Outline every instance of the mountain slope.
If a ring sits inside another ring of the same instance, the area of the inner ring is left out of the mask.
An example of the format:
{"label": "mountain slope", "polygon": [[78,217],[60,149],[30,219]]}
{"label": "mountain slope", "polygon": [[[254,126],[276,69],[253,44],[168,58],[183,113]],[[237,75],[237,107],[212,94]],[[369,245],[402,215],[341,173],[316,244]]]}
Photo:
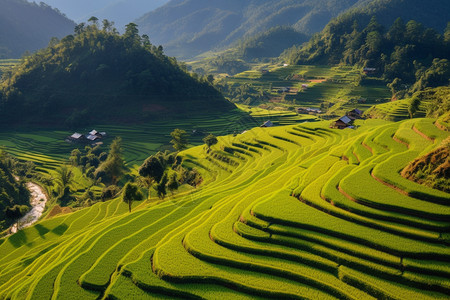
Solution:
{"label": "mountain slope", "polygon": [[30,3],[24,0],[0,0],[0,58],[18,58],[26,51],[34,51],[46,46],[52,37],[62,37],[72,32],[75,24],[60,13],[45,4]]}
{"label": "mountain slope", "polygon": [[95,16],[101,20],[106,19],[114,21],[119,30],[123,30],[125,25],[131,22],[135,19],[139,17],[144,13],[151,11],[169,1],[167,0],[154,0],[150,1],[146,0],[98,0],[94,1],[86,0],[79,0],[75,1],[71,0],[45,0],[44,2],[58,9],[77,22],[84,22],[92,16]]}
{"label": "mountain slope", "polygon": [[285,0],[280,1],[270,0],[241,0],[225,1],[215,0],[211,1],[203,0],[173,0],[162,7],[139,18],[136,22],[140,27],[142,31],[149,35],[155,44],[162,44],[169,55],[186,56],[192,56],[205,51],[228,45],[243,37],[262,32],[276,26],[289,25],[307,34],[319,31],[327,24],[329,20],[358,2],[358,0],[347,0],[343,1],[331,0],[303,0],[299,1]]}
{"label": "mountain slope", "polygon": [[[0,91],[3,95],[1,108],[2,122],[13,124],[24,124],[31,123],[75,126],[88,123],[121,122],[132,123],[159,117],[181,114],[191,113],[206,114],[211,109],[226,112],[233,108],[206,80],[201,81],[192,77],[179,66],[176,61],[165,56],[161,49],[150,44],[148,40],[142,40],[135,27],[129,27],[124,35],[120,35],[111,29],[100,30],[95,23],[86,27],[78,26],[76,36],[70,35],[53,45],[28,58],[1,82]],[[22,118],[15,118],[19,113]]]}
{"label": "mountain slope", "polygon": [[424,26],[432,28],[442,33],[450,20],[448,12],[450,11],[450,2],[443,0],[431,0],[426,2],[419,0],[366,0],[360,2],[356,7],[343,14],[339,17],[343,19],[350,18],[357,21],[363,26],[369,23],[371,17],[375,16],[381,25],[388,27],[399,17],[405,20],[415,20],[423,24]]}

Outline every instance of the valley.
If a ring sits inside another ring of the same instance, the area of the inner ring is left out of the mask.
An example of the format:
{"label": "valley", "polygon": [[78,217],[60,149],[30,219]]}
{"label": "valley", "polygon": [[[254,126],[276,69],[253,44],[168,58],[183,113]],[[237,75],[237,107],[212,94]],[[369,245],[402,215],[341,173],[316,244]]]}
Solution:
{"label": "valley", "polygon": [[[0,89],[0,300],[39,299],[369,299],[450,299],[450,21],[445,13],[450,5],[443,0],[314,0],[284,1],[264,0],[215,1],[193,0],[104,0],[93,3],[48,1],[62,10],[21,0],[0,0]],[[74,24],[64,13],[78,20]]]}

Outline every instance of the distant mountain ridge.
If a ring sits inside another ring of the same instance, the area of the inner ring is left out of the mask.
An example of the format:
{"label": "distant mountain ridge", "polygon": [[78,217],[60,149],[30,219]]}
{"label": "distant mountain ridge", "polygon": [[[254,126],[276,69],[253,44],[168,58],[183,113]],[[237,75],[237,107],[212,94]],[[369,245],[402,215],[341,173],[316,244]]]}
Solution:
{"label": "distant mountain ridge", "polygon": [[125,25],[131,22],[145,13],[153,10],[169,1],[170,0],[97,0],[93,1],[89,0],[44,0],[44,2],[56,8],[78,23],[85,22],[92,16],[96,16],[99,20],[106,19],[114,21],[118,30],[123,30]]}
{"label": "distant mountain ridge", "polygon": [[141,31],[149,35],[153,43],[164,45],[167,54],[183,57],[191,57],[203,52],[220,47],[228,46],[239,39],[263,32],[277,26],[292,26],[301,32],[310,34],[322,30],[332,17],[335,17],[345,10],[353,6],[363,0],[301,0],[297,1],[289,0],[231,0],[227,1],[215,0],[173,0],[152,12],[147,13],[136,21]]}
{"label": "distant mountain ridge", "polygon": [[46,46],[52,37],[56,37],[61,38],[68,34],[72,33],[76,24],[72,21],[68,19],[59,12],[53,9],[44,3],[38,4],[34,3],[30,3],[25,0],[0,0],[0,58],[18,58],[26,51],[34,51]]}

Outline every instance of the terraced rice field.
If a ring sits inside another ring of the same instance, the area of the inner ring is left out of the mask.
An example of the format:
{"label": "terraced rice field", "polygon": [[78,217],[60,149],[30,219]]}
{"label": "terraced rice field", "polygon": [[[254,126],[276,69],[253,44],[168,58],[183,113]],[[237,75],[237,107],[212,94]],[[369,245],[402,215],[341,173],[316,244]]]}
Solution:
{"label": "terraced rice field", "polygon": [[[360,85],[358,83],[361,70],[356,68],[343,66],[334,67],[324,66],[296,65],[284,67],[274,67],[269,70],[270,72],[263,74],[258,70],[246,71],[236,75],[227,79],[227,83],[238,86],[246,84],[251,85],[257,89],[261,88],[267,92],[271,92],[273,96],[277,96],[277,90],[282,87],[287,87],[301,92],[297,94],[287,94],[285,98],[287,101],[286,106],[292,106],[295,98],[295,105],[315,108],[319,108],[320,102],[325,102],[332,105],[328,112],[330,114],[340,114],[344,111],[353,109],[355,105],[362,110],[368,109],[378,101],[387,101],[390,97],[390,91],[381,80],[371,79]],[[362,98],[366,99],[366,103],[356,103],[356,100]],[[302,90],[302,84],[307,84],[309,88]]]}
{"label": "terraced rice field", "polygon": [[[110,136],[104,141],[107,147],[114,137],[121,137],[126,163],[131,167],[139,165],[150,155],[160,150],[164,150],[170,146],[170,132],[177,128],[183,129],[190,133],[194,130],[205,132],[211,132],[218,135],[226,135],[234,132],[238,133],[258,125],[257,121],[251,119],[237,109],[233,113],[225,115],[218,113],[205,116],[192,116],[188,121],[182,119],[153,122],[149,125],[129,126],[99,125],[77,129],[81,133],[86,133],[94,128],[100,131],[105,131]],[[68,158],[72,150],[79,145],[65,142],[65,138],[74,132],[66,130],[26,129],[19,131],[11,131],[7,129],[0,130],[0,146],[5,147],[6,151],[23,160],[32,161],[38,165],[42,170],[47,172],[55,168]],[[203,135],[193,135],[189,140],[194,145],[202,144]]]}
{"label": "terraced rice field", "polygon": [[[411,99],[402,99],[404,100],[399,100],[376,105],[369,109],[365,114],[370,115],[375,118],[379,118],[392,121],[398,121],[406,119],[410,117],[408,110],[409,102],[410,104]],[[427,101],[423,101],[419,107],[418,111],[415,113],[414,117],[425,117],[426,113],[426,110],[428,103]]]}
{"label": "terraced rice field", "polygon": [[414,119],[395,123],[379,120],[361,121],[357,130],[334,130],[328,128],[329,122],[321,122],[270,128],[256,128],[236,136],[223,136],[208,154],[202,145],[184,151],[185,164],[195,166],[208,180],[194,192],[178,194],[160,204],[135,202],[132,213],[127,213],[127,205],[116,199],[70,214],[43,221],[0,242],[0,299],[151,299],[158,298],[227,299],[284,298],[301,299],[448,299],[450,295],[450,195],[403,179],[398,173],[409,161],[435,147],[450,134],[438,129],[432,119]]}

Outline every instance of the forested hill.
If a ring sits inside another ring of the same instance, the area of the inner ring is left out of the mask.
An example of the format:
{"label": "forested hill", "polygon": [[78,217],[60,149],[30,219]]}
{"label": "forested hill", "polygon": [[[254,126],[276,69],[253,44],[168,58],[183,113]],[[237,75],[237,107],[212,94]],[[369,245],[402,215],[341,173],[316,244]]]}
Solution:
{"label": "forested hill", "polygon": [[305,46],[298,48],[294,47],[284,52],[282,59],[294,64],[336,64],[359,65],[366,68],[367,73],[371,76],[381,77],[388,82],[392,92],[398,98],[402,98],[407,94],[411,94],[429,87],[449,86],[450,73],[450,21],[443,35],[431,28],[427,28],[422,24],[414,20],[405,21],[399,17],[390,27],[384,27],[378,22],[376,17],[372,16],[365,26],[360,24],[357,17],[353,18],[346,16],[333,20],[320,34],[314,36]]}
{"label": "forested hill", "polygon": [[363,26],[368,24],[372,16],[375,16],[380,24],[388,28],[399,17],[405,20],[415,20],[421,23],[426,27],[432,28],[442,33],[445,29],[448,21],[450,21],[449,15],[450,7],[450,1],[444,0],[429,0],[425,1],[421,0],[365,0],[340,16],[341,19],[349,19],[356,20]]}
{"label": "forested hill", "polygon": [[36,123],[40,125],[56,125],[79,126],[90,123],[132,123],[164,117],[168,118],[173,115],[206,114],[212,110],[226,112],[234,107],[222,97],[220,93],[211,86],[207,80],[192,77],[175,60],[164,55],[162,47],[152,46],[147,36],[140,36],[135,24],[129,24],[125,33],[121,35],[107,22],[103,22],[103,26],[97,25],[98,20],[92,19],[89,26],[77,25],[76,34],[67,36],[60,41],[54,41],[52,45],[27,58],[14,72],[5,74],[0,86],[1,100],[0,120],[9,124]]}
{"label": "forested hill", "polygon": [[40,4],[30,3],[25,0],[0,0],[0,58],[18,58],[26,51],[34,51],[46,46],[52,37],[62,37],[72,32],[75,25],[75,23],[67,18],[59,12],[41,2]]}
{"label": "forested hill", "polygon": [[336,17],[340,13],[362,0],[300,0],[296,1],[288,0],[188,0],[183,1],[173,0],[165,5],[143,16],[136,22],[145,33],[152,37],[152,43],[163,44],[167,52],[171,55],[189,57],[219,47],[227,46],[236,40],[265,31],[276,26],[292,26],[300,32],[310,34],[322,30],[332,17]]}

